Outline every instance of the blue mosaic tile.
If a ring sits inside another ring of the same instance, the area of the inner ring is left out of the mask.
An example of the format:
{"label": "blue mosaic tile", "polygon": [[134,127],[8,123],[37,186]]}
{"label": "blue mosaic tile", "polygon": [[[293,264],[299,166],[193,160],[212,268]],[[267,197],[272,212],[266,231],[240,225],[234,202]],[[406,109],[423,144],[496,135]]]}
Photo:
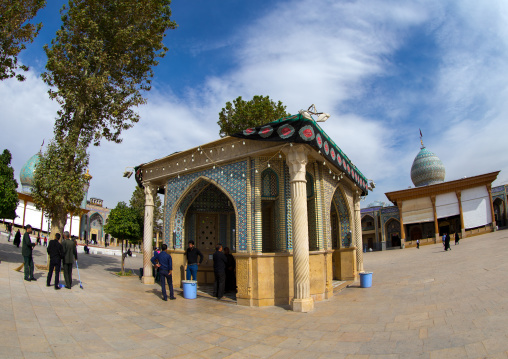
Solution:
{"label": "blue mosaic tile", "polygon": [[[170,217],[175,205],[179,204],[174,220],[174,240],[175,248],[182,248],[183,220],[183,216],[188,207],[199,194],[210,182],[203,180],[194,183],[200,176],[211,180],[222,188],[233,200],[237,209],[238,223],[238,234],[239,247],[237,251],[247,251],[247,217],[246,213],[247,199],[247,183],[246,179],[247,161],[241,161],[214,169],[210,168],[201,171],[172,178],[168,180],[166,192],[166,210],[165,225],[164,229],[165,233],[165,238],[170,238]],[[184,193],[193,183],[194,185],[190,192],[182,200],[181,197]]]}

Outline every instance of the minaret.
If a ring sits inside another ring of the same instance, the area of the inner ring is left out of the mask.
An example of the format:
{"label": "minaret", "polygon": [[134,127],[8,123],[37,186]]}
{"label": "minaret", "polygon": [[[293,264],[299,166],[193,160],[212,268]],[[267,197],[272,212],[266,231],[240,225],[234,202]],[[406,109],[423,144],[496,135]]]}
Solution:
{"label": "minaret", "polygon": [[84,193],[83,200],[81,204],[81,208],[84,209],[86,209],[88,193],[90,182],[90,181],[93,177],[89,174],[89,169],[87,169],[86,174],[83,175],[86,181],[86,183],[84,187]]}

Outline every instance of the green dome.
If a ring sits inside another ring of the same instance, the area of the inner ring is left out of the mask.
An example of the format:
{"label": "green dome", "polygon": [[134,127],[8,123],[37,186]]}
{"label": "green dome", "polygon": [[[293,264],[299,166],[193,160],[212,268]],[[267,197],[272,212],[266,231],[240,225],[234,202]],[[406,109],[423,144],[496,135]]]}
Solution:
{"label": "green dome", "polygon": [[25,163],[20,172],[20,180],[22,187],[22,192],[26,193],[30,193],[32,190],[34,178],[35,167],[40,160],[40,155],[38,153],[34,155]]}
{"label": "green dome", "polygon": [[435,154],[423,147],[414,159],[411,169],[411,178],[414,185],[418,187],[444,182],[445,176],[445,168],[443,163]]}

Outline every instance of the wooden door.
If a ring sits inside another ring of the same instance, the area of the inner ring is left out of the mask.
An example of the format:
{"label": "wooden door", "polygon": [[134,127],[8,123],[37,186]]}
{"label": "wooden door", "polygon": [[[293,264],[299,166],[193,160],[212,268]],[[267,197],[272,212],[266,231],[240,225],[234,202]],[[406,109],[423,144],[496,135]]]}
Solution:
{"label": "wooden door", "polygon": [[204,256],[204,260],[202,264],[212,266],[213,262],[211,256],[215,251],[215,247],[218,243],[219,232],[218,223],[218,214],[201,213],[203,214],[197,214],[196,235],[196,244]]}

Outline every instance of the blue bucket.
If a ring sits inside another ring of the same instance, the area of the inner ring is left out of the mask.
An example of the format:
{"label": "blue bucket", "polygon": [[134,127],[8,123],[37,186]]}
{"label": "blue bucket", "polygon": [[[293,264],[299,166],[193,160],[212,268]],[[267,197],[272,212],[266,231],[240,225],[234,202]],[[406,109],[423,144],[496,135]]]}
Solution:
{"label": "blue bucket", "polygon": [[362,272],[364,273],[359,273],[360,275],[360,287],[363,288],[370,288],[372,285],[372,272]]}
{"label": "blue bucket", "polygon": [[183,287],[183,295],[185,299],[196,299],[197,293],[197,281],[191,280],[184,280],[182,281]]}

